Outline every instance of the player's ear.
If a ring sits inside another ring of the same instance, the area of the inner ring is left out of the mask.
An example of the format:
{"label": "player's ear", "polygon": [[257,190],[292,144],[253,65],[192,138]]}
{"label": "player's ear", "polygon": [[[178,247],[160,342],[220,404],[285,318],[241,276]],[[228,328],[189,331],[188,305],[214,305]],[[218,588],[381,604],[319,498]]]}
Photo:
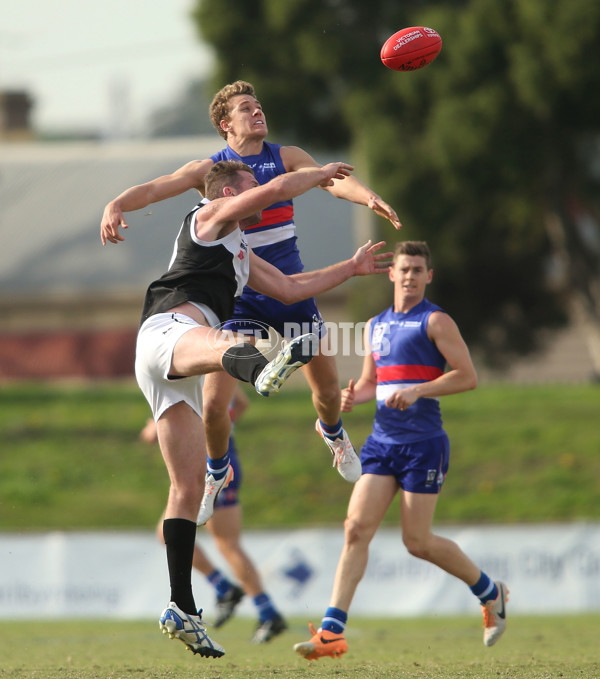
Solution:
{"label": "player's ear", "polygon": [[219,124],[220,127],[226,134],[229,130],[229,121],[226,119],[222,119]]}
{"label": "player's ear", "polygon": [[392,263],[389,267],[388,273],[389,279],[391,282],[395,282],[394,268],[394,264],[392,261]]}

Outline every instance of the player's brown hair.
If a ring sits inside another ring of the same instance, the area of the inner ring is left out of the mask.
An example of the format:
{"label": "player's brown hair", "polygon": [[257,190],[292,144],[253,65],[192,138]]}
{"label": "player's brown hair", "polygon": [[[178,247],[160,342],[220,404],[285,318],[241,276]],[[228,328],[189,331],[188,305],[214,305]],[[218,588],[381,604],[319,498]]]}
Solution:
{"label": "player's brown hair", "polygon": [[424,241],[404,241],[397,243],[394,253],[393,261],[395,262],[400,255],[415,256],[420,256],[424,258],[427,270],[432,269],[431,255],[428,244]]}
{"label": "player's brown hair", "polygon": [[239,80],[232,83],[225,85],[220,91],[216,93],[209,107],[209,115],[212,123],[220,135],[225,139],[227,138],[226,132],[221,129],[220,124],[221,120],[228,120],[229,112],[229,100],[233,97],[239,95],[249,95],[256,98],[254,87],[246,81]]}
{"label": "player's brown hair", "polygon": [[223,196],[223,189],[227,186],[232,186],[237,189],[241,180],[239,172],[244,171],[254,175],[253,169],[241,161],[230,160],[216,162],[205,177],[205,195],[210,201]]}

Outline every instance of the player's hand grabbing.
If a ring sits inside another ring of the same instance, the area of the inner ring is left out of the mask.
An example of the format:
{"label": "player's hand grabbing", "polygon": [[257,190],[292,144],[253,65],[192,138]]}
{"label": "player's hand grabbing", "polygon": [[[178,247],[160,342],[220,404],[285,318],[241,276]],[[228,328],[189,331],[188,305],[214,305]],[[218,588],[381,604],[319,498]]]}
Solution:
{"label": "player's hand grabbing", "polygon": [[324,180],[318,185],[322,187],[333,186],[334,184],[333,179],[342,179],[347,176],[349,176],[354,169],[354,166],[341,162],[333,162],[321,167],[321,169],[324,174]]}
{"label": "player's hand grabbing", "polygon": [[387,407],[401,410],[405,410],[417,400],[418,394],[410,387],[396,390],[391,396],[386,399],[385,404]]}
{"label": "player's hand grabbing", "polygon": [[341,412],[351,412],[353,408],[354,402],[354,392],[355,384],[353,379],[350,379],[349,382],[348,387],[342,390],[341,391]]}
{"label": "player's hand grabbing", "polygon": [[373,245],[370,239],[367,243],[358,249],[352,259],[355,266],[355,270],[354,275],[367,275],[375,273],[387,273],[392,262],[393,256],[393,252],[388,252],[376,254],[376,252],[386,245],[386,241],[381,241]]}
{"label": "player's hand grabbing", "polygon": [[368,207],[381,217],[387,218],[398,231],[401,227],[403,227],[394,209],[377,195],[373,195],[369,200]]}
{"label": "player's hand grabbing", "polygon": [[100,231],[102,245],[106,245],[107,240],[115,244],[126,239],[119,233],[119,227],[126,229],[128,225],[125,220],[124,214],[118,206],[111,202],[107,204],[104,210]]}

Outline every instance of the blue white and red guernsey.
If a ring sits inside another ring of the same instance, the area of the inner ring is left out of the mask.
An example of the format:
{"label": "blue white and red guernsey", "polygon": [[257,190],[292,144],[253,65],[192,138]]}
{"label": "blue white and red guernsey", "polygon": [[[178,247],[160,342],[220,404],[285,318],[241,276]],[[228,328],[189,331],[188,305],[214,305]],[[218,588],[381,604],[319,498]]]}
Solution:
{"label": "blue white and red guernsey", "polygon": [[424,299],[407,313],[394,312],[393,306],[372,319],[369,338],[372,355],[375,361],[377,378],[376,397],[377,404],[372,437],[379,441],[391,444],[406,444],[435,437],[443,432],[439,398],[420,398],[404,411],[387,407],[385,403],[386,399],[397,390],[419,383],[430,381],[442,375],[446,364],[445,358],[427,336],[427,326],[430,314],[443,309]]}
{"label": "blue white and red guernsey", "polygon": [[[261,294],[246,286],[236,302],[232,316],[224,325],[225,329],[245,333],[249,332],[261,337],[268,337],[266,326],[272,327],[285,337],[292,337],[309,332],[316,332],[320,338],[327,332],[314,298],[288,305]],[[299,273],[304,269],[296,243],[293,200],[276,203],[263,210],[261,222],[244,230],[248,244],[256,254],[287,275]],[[214,163],[223,160],[236,160],[244,162],[252,168],[256,179],[261,185],[286,172],[281,156],[281,145],[265,142],[259,155],[241,156],[228,146],[211,157]]]}
{"label": "blue white and red guernsey", "polygon": [[[292,199],[276,203],[263,210],[262,219],[258,224],[247,228],[245,232],[249,245],[253,249],[279,242],[293,237],[295,233],[293,200]],[[280,145],[267,142],[263,142],[263,146],[260,155],[240,156],[229,146],[210,157],[214,163],[224,160],[235,160],[243,162],[253,169],[255,177],[259,184],[263,185],[275,177],[287,173],[281,158]]]}

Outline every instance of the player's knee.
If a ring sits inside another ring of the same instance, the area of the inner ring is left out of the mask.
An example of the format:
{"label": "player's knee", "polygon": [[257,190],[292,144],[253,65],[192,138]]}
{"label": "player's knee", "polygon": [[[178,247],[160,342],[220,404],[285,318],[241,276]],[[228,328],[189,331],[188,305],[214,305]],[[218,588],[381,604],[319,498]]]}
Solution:
{"label": "player's knee", "polygon": [[403,534],[403,542],[408,552],[413,556],[420,559],[429,560],[429,554],[428,541],[417,535],[411,535]]}
{"label": "player's knee", "polygon": [[346,545],[354,545],[362,542],[369,541],[371,532],[366,525],[356,519],[348,517],[346,518],[344,526],[345,530],[345,539]]}
{"label": "player's knee", "polygon": [[193,474],[183,482],[171,485],[169,496],[170,498],[169,504],[179,512],[191,513],[199,511],[204,489],[204,475],[195,478]]}
{"label": "player's knee", "polygon": [[338,382],[332,382],[324,385],[320,385],[313,391],[314,398],[320,403],[326,406],[339,403],[341,399],[341,391]]}
{"label": "player's knee", "polygon": [[205,426],[210,426],[214,423],[216,423],[225,418],[229,418],[228,407],[228,403],[222,403],[220,399],[206,399],[203,403],[203,410],[202,417]]}

